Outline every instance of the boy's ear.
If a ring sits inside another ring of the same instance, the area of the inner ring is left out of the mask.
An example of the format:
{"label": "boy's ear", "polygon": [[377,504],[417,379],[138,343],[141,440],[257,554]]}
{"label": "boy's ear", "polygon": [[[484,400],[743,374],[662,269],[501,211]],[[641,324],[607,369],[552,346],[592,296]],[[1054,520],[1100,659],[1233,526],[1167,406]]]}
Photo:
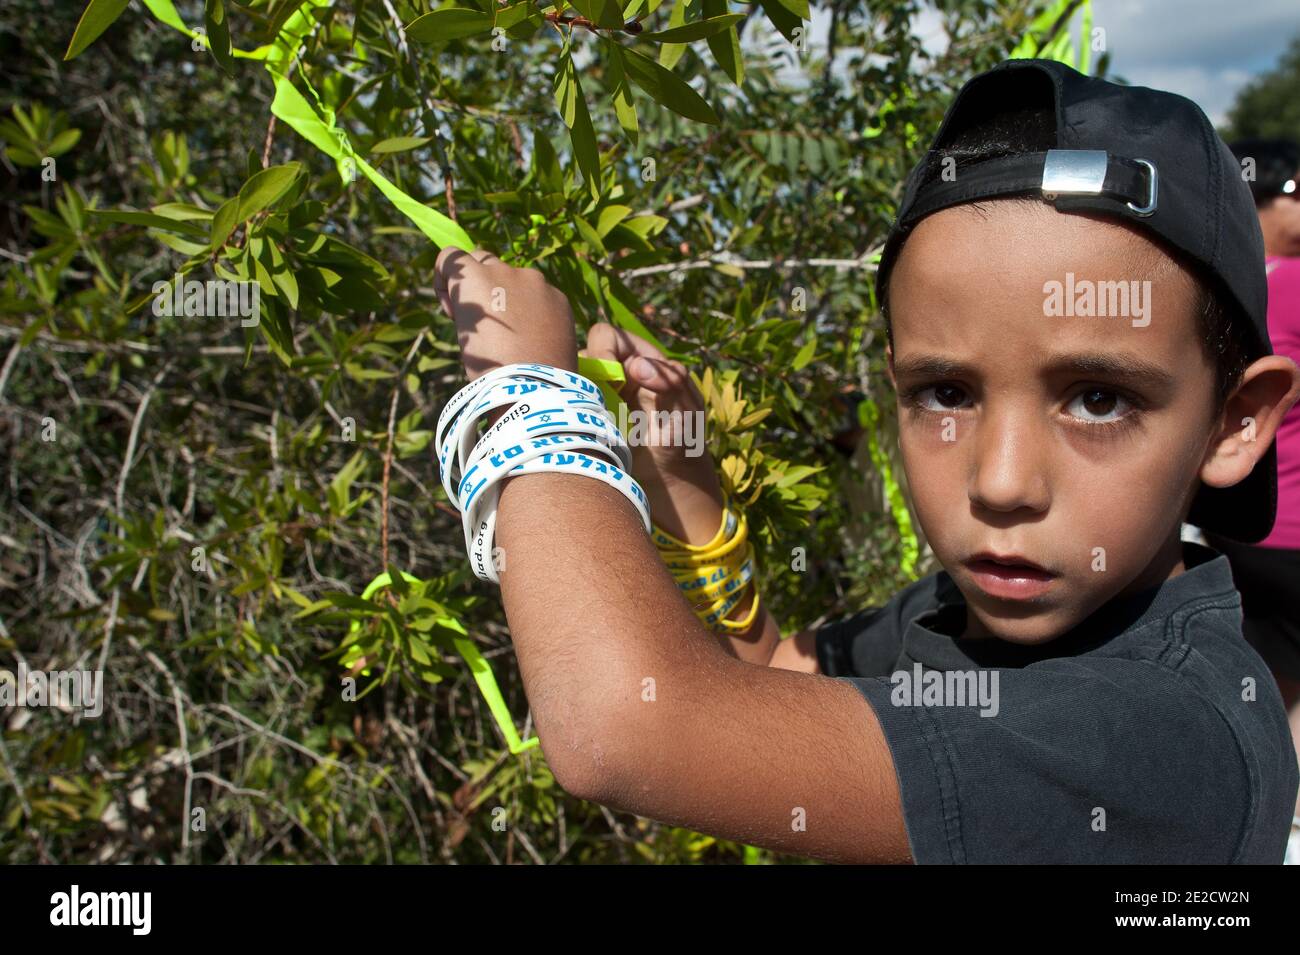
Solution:
{"label": "boy's ear", "polygon": [[887,342],[886,347],[887,371],[890,382],[892,387],[897,390],[894,368],[894,358],[892,350],[892,344]]}
{"label": "boy's ear", "polygon": [[1289,357],[1272,355],[1257,360],[1245,370],[1241,382],[1226,403],[1219,430],[1210,443],[1200,471],[1201,480],[1212,487],[1228,487],[1243,481],[1271,444],[1286,414],[1300,397],[1300,370]]}

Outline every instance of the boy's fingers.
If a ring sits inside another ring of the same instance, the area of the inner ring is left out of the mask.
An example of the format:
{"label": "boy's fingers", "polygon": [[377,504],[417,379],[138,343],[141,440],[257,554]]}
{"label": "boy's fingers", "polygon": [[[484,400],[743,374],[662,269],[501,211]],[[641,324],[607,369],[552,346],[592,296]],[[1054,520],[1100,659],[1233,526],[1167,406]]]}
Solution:
{"label": "boy's fingers", "polygon": [[481,267],[502,264],[502,260],[490,251],[477,248],[469,252],[454,246],[446,246],[439,253],[435,260],[433,285],[437,292],[449,292],[451,283],[463,281]]}
{"label": "boy's fingers", "polygon": [[449,277],[460,277],[467,261],[476,261],[471,254],[455,246],[448,245],[441,250],[435,260],[434,269],[434,282],[435,288],[446,289]]}
{"label": "boy's fingers", "polygon": [[662,354],[654,345],[631,333],[605,322],[593,324],[588,333],[587,346],[591,353],[599,357],[612,359],[624,363],[633,356],[642,355],[652,358],[663,358]]}
{"label": "boy's fingers", "polygon": [[624,366],[630,380],[642,387],[659,394],[683,390],[688,376],[682,363],[638,355],[631,358],[625,362]]}
{"label": "boy's fingers", "polygon": [[450,287],[453,282],[457,284],[468,276],[471,269],[478,267],[479,263],[472,255],[455,246],[446,246],[439,252],[434,265],[433,287],[441,305],[448,316],[454,318]]}
{"label": "boy's fingers", "polygon": [[607,323],[597,323],[589,330],[587,348],[589,355],[618,361],[624,366],[627,382],[621,391],[625,394],[636,387],[658,394],[684,387],[689,377],[681,362],[669,361],[655,345],[636,335]]}

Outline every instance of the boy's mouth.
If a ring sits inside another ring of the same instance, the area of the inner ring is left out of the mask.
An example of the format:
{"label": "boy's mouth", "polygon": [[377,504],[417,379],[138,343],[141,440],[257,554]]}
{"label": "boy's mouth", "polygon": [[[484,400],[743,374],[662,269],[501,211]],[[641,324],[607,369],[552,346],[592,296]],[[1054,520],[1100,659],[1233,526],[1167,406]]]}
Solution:
{"label": "boy's mouth", "polygon": [[1050,588],[1051,583],[1058,575],[1019,555],[1013,554],[996,554],[987,550],[973,555],[963,562],[975,583],[989,596],[1000,599],[1025,600],[1040,596]]}

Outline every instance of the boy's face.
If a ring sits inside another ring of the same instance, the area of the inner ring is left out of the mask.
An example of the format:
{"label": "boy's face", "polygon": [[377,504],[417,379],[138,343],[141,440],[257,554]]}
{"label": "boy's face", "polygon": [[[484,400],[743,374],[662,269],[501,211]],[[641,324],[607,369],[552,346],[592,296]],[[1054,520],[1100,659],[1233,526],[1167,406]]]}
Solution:
{"label": "boy's face", "polygon": [[[891,280],[892,373],[898,393],[901,452],[918,516],[935,554],[963,592],[970,610],[967,634],[1032,644],[1058,637],[1116,595],[1156,585],[1181,570],[1180,520],[1198,485],[1198,472],[1214,434],[1213,369],[1202,351],[1194,310],[1195,281],[1153,241],[1111,219],[1059,212],[1044,203],[992,201],[981,212],[962,204],[922,219],[904,246]],[[1127,307],[1115,285],[1128,285]],[[1095,293],[1090,311],[1085,288]]]}

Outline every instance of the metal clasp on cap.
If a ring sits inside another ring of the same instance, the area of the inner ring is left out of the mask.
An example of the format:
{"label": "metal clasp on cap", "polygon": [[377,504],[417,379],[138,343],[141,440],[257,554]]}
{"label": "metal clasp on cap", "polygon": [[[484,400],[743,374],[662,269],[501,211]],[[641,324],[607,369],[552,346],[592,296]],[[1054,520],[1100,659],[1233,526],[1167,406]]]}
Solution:
{"label": "metal clasp on cap", "polygon": [[[1049,149],[1044,162],[1041,186],[1042,194],[1045,199],[1055,199],[1058,194],[1087,194],[1098,195],[1102,193],[1110,157],[1105,150],[1083,150]],[[1157,203],[1157,174],[1154,165],[1144,159],[1134,159],[1149,170],[1147,203],[1139,208],[1129,201],[1125,204],[1137,215],[1146,217],[1155,211]]]}
{"label": "metal clasp on cap", "polygon": [[1059,194],[1101,194],[1108,165],[1108,154],[1103,150],[1082,150],[1048,149],[1044,163],[1041,188],[1044,199],[1054,199]]}
{"label": "metal clasp on cap", "polygon": [[1158,181],[1156,168],[1152,163],[1144,159],[1133,159],[1147,168],[1149,175],[1149,184],[1147,201],[1145,205],[1141,207],[1134,206],[1132,202],[1125,203],[1136,215],[1145,217],[1151,215],[1157,207],[1157,199]]}

